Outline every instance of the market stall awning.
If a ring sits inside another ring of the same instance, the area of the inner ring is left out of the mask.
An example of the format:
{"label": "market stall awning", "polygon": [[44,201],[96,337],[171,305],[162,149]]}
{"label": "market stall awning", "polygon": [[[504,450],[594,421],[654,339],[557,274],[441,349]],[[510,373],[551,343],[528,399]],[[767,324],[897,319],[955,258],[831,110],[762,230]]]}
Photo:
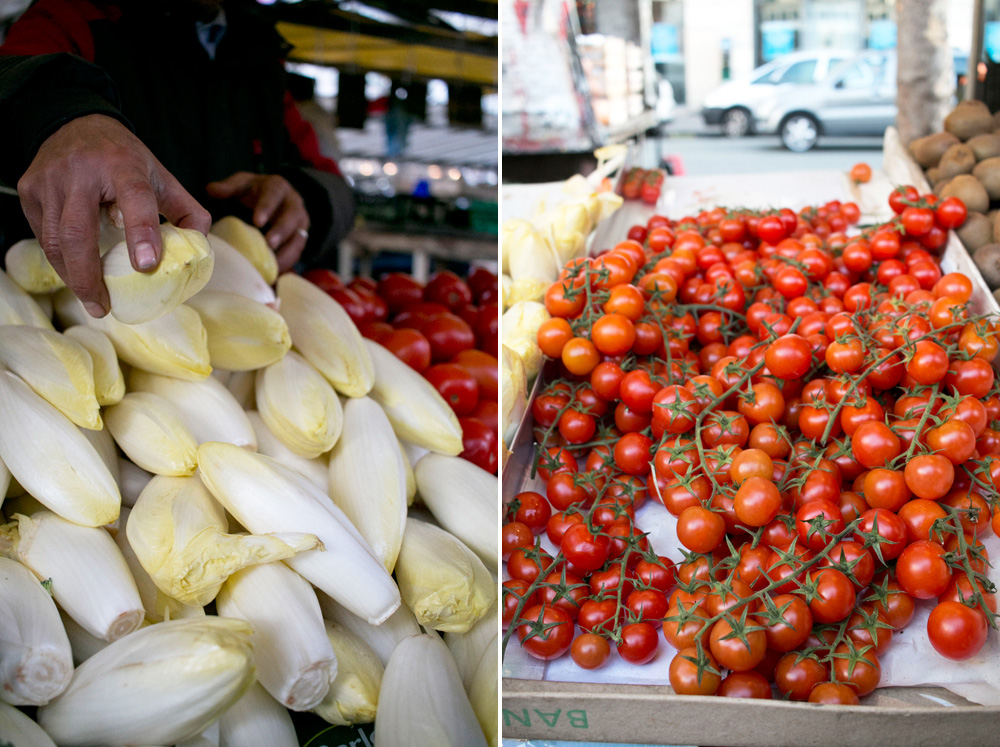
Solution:
{"label": "market stall awning", "polygon": [[427,43],[419,43],[281,21],[276,28],[293,47],[289,59],[293,61],[381,72],[387,74],[407,74],[420,78],[437,78],[454,81],[463,81],[488,86],[497,86],[497,53],[488,56],[458,49],[448,49]]}

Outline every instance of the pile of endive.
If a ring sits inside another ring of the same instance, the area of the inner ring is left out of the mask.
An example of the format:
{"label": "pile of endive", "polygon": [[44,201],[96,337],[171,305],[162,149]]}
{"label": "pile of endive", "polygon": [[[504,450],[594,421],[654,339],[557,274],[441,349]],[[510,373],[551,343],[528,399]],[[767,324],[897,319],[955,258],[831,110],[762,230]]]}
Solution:
{"label": "pile of endive", "polygon": [[327,294],[296,275],[281,275],[257,229],[227,217],[208,235],[163,225],[163,261],[152,274],[133,272],[122,235],[105,225],[102,264],[112,306],[107,318],[92,319],[53,271],[36,241],[20,242],[7,255],[7,274],[0,272],[0,740],[24,747],[37,745],[291,747],[298,744],[288,710],[314,712],[333,725],[372,722],[379,747],[497,745],[497,478],[456,456],[462,451],[462,431],[450,407],[422,377],[384,349],[362,337],[344,310]]}

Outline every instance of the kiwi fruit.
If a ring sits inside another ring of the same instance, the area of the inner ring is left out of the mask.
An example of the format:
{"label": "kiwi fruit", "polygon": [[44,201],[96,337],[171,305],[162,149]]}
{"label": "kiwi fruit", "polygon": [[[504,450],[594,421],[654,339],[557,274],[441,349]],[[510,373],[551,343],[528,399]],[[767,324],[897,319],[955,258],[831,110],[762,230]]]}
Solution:
{"label": "kiwi fruit", "polygon": [[1000,156],[1000,136],[994,132],[975,136],[966,143],[973,151],[978,161],[982,161],[992,157]]}
{"label": "kiwi fruit", "polygon": [[985,281],[990,288],[1000,288],[1000,243],[988,243],[975,250],[973,254],[973,259],[982,274]]}
{"label": "kiwi fruit", "polygon": [[1000,157],[992,157],[984,160],[978,163],[973,170],[972,174],[984,187],[991,200],[995,200],[1000,199]]}
{"label": "kiwi fruit", "polygon": [[990,206],[990,198],[983,184],[975,177],[969,174],[956,175],[944,188],[939,195],[943,200],[953,196],[962,200],[968,210],[983,214],[983,219]]}
{"label": "kiwi fruit", "polygon": [[983,102],[974,100],[966,100],[959,103],[945,118],[944,129],[965,141],[977,135],[992,132],[996,126],[988,107]]}
{"label": "kiwi fruit", "polygon": [[956,231],[959,238],[970,253],[987,244],[993,242],[993,227],[988,218],[982,213],[970,211],[967,216],[965,223]]}
{"label": "kiwi fruit", "polygon": [[976,164],[976,156],[972,148],[966,144],[959,143],[949,147],[942,157],[937,167],[943,177],[948,177],[971,173]]}
{"label": "kiwi fruit", "polygon": [[941,198],[944,190],[954,179],[956,177],[942,177],[934,183],[932,191],[935,196]]}
{"label": "kiwi fruit", "polygon": [[919,138],[911,142],[909,146],[910,151],[914,158],[921,167],[925,169],[937,166],[945,152],[953,145],[960,143],[959,139],[950,132],[941,132]]}
{"label": "kiwi fruit", "polygon": [[943,176],[941,169],[935,166],[929,169],[925,172],[925,176],[932,187],[936,186],[940,182],[947,178]]}
{"label": "kiwi fruit", "polygon": [[993,113],[994,130],[1000,130],[1000,111]]}
{"label": "kiwi fruit", "polygon": [[1000,289],[998,289],[993,291],[993,296],[996,301],[1000,304]]}

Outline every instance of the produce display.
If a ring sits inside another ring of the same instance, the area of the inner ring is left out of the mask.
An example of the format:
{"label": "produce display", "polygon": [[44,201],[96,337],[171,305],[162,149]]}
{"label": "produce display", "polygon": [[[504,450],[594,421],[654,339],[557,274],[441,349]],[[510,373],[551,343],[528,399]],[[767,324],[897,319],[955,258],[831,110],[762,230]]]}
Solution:
{"label": "produce display", "polygon": [[[1000,388],[991,364],[998,351],[998,322],[975,314],[969,306],[974,284],[962,274],[941,272],[938,255],[952,230],[962,228],[968,212],[963,200],[902,187],[891,195],[892,221],[860,228],[858,205],[836,201],[799,211],[710,210],[674,221],[657,214],[609,251],[566,263],[543,297],[550,318],[538,324],[537,343],[551,371],[529,407],[535,444],[531,481],[507,506],[502,531],[504,649],[515,639],[525,653],[547,662],[567,655],[580,669],[602,668],[616,648],[619,658],[636,666],[651,661],[664,640],[677,652],[669,663],[669,682],[676,694],[714,695],[855,704],[881,683],[880,658],[925,601],[933,606],[925,630],[908,630],[948,660],[975,658],[997,626],[995,589],[982,539],[1000,531]],[[669,512],[681,551],[674,558],[657,554],[635,513],[647,503],[644,514]]]}
{"label": "produce display", "polygon": [[991,114],[986,105],[980,101],[968,100],[959,103],[945,119],[944,131],[917,139],[909,145],[910,154],[924,171],[925,175],[935,194],[942,198],[958,197],[969,210],[968,219],[958,233],[990,288],[995,291],[1000,288],[1000,223],[996,220],[1000,209],[1000,116]]}
{"label": "produce display", "polygon": [[[475,272],[466,282],[445,273],[396,295],[368,281],[326,290],[293,273],[279,276],[259,230],[226,218],[210,236],[163,225],[164,262],[151,274],[132,271],[121,228],[106,220],[102,233],[103,267],[112,302],[109,316],[94,320],[55,274],[36,241],[19,243],[0,277],[0,678],[0,744],[122,747],[135,744],[293,747],[299,743],[290,711],[310,711],[332,725],[375,723],[380,744],[497,745],[496,605],[497,279],[491,273]],[[411,740],[393,735],[414,734],[411,710],[418,705],[424,732]],[[383,324],[391,309],[396,327]]]}

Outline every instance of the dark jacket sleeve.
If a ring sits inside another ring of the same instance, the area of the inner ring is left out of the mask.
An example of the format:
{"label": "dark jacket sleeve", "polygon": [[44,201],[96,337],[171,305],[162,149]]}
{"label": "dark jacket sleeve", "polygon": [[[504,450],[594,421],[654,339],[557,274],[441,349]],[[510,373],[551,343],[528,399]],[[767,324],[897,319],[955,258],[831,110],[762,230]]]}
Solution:
{"label": "dark jacket sleeve", "polygon": [[355,216],[355,202],[353,191],[341,175],[302,166],[282,169],[282,174],[302,196],[310,219],[310,235],[301,261],[310,266],[320,266],[334,260],[330,254],[338,242],[348,234],[353,227]]}
{"label": "dark jacket sleeve", "polygon": [[286,92],[284,100],[284,122],[287,138],[286,147],[292,161],[281,173],[302,196],[310,217],[310,235],[302,260],[307,265],[327,261],[328,254],[338,242],[348,234],[353,226],[355,215],[355,199],[350,187],[342,176],[336,162],[322,155],[313,127],[299,114],[291,96]]}
{"label": "dark jacket sleeve", "polygon": [[0,131],[6,133],[4,147],[0,149],[0,179],[13,186],[30,164],[43,141],[60,127],[72,119],[89,114],[103,114],[117,119],[128,126],[128,122],[120,112],[114,85],[100,68],[73,55],[61,53],[32,56],[0,56]]}

